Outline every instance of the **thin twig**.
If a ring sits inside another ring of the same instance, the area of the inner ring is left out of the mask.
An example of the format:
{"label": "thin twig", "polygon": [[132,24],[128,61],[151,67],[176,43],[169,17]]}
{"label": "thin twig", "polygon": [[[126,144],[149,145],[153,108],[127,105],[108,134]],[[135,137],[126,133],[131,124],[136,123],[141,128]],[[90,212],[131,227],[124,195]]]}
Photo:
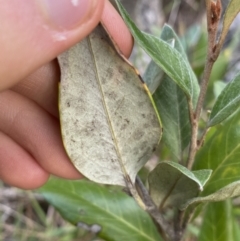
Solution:
{"label": "thin twig", "polygon": [[195,114],[193,110],[193,108],[191,100],[188,99],[189,115],[190,115],[191,129],[192,134],[191,135],[191,139],[188,158],[187,164],[187,168],[190,169],[191,169],[194,161],[194,159],[196,152],[197,142],[198,126],[198,122],[196,121]]}
{"label": "thin twig", "polygon": [[219,0],[215,3],[215,2],[207,0],[206,2],[207,6],[207,15],[208,37],[208,41],[207,54],[204,71],[203,76],[203,78],[201,84],[200,92],[196,109],[195,113],[195,117],[197,121],[198,121],[200,117],[201,111],[205,97],[209,80],[213,65],[218,57],[220,52],[221,46],[220,46],[216,43],[216,39],[218,27],[221,15],[221,1]]}
{"label": "thin twig", "polygon": [[172,228],[162,216],[157,207],[151,198],[146,188],[139,177],[137,177],[136,180],[136,186],[139,188],[142,195],[142,198],[146,206],[146,210],[157,224],[158,224],[164,235],[166,240],[174,240],[174,233],[172,229]]}
{"label": "thin twig", "polygon": [[[200,117],[206,94],[212,68],[215,62],[219,55],[221,46],[216,43],[216,38],[218,27],[219,22],[221,14],[221,4],[220,0],[217,0],[217,2],[206,0],[207,17],[208,35],[208,42],[207,53],[202,82],[201,80],[200,93],[198,99],[196,108],[194,113],[191,113],[191,103],[189,103],[190,118],[191,122],[192,129],[191,140],[187,165],[188,168],[191,169],[193,165],[196,153],[199,148],[198,135],[198,125]],[[205,136],[201,137],[201,142],[203,141]]]}

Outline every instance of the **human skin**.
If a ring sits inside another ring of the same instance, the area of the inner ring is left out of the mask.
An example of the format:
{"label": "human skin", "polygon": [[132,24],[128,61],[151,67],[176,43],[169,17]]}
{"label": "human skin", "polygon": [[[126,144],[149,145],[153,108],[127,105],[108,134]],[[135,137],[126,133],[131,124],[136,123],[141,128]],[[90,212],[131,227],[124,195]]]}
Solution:
{"label": "human skin", "polygon": [[[56,57],[89,34],[100,21],[104,24],[124,55],[128,57],[132,51],[133,41],[131,35],[120,16],[107,0],[88,0],[90,6],[83,19],[76,24],[69,22],[67,26],[61,20],[52,22],[36,1],[0,0],[0,31],[1,35],[0,40],[1,51],[0,58],[0,179],[10,185],[25,189],[34,189],[43,185],[48,179],[51,174],[68,179],[78,179],[82,177],[71,163],[63,147],[60,131],[58,108],[58,84],[60,77],[60,72]],[[63,2],[68,0],[60,0]]]}

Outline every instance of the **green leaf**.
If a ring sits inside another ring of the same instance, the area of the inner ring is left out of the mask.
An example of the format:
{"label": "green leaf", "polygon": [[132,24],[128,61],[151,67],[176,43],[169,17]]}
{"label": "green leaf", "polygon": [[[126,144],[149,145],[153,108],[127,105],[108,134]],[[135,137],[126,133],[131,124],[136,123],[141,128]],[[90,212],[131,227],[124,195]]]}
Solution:
{"label": "green leaf", "polygon": [[53,205],[61,214],[64,218],[76,226],[80,222],[90,226],[95,224],[100,226],[101,230],[98,237],[111,241],[120,241],[124,240],[139,241],[151,241],[162,240],[159,235],[149,215],[140,208],[132,198],[121,192],[112,188],[108,188],[88,181],[69,181],[58,179],[50,179],[47,184],[40,189],[40,191],[49,203]]}
{"label": "green leaf", "polygon": [[[195,174],[183,166],[177,163],[168,161],[163,161],[165,162],[160,162],[157,166],[149,175],[148,181],[149,185],[150,194],[154,201],[156,205],[163,209],[170,206],[180,207],[184,203],[189,199],[198,196],[199,191],[203,190],[203,185],[201,184],[207,182],[203,179],[208,178],[211,172],[210,170],[202,170],[202,173],[199,172],[197,173],[198,177],[201,177],[201,182],[195,175]],[[205,174],[208,173],[208,175]]]}
{"label": "green leaf", "polygon": [[162,140],[169,149],[171,153],[172,160],[181,161],[182,153],[189,143],[190,139],[191,129],[189,118],[189,111],[187,102],[186,97],[182,90],[165,74],[160,85],[156,92],[152,95],[155,102],[157,109],[160,113],[163,127],[164,131],[163,135]]}
{"label": "green leaf", "polygon": [[237,15],[240,11],[240,0],[230,0],[230,1],[225,12],[224,16],[223,25],[220,37],[219,44],[221,45],[223,44],[229,29],[231,24]]}
{"label": "green leaf", "polygon": [[193,170],[210,169],[214,170],[201,195],[202,196],[206,196],[233,182],[240,180],[240,141],[240,111],[237,114],[230,118],[225,122],[223,126],[219,126],[212,136],[205,142],[203,147],[199,151],[196,157],[195,164],[194,162]]}
{"label": "green leaf", "polygon": [[147,68],[144,74],[143,79],[146,84],[148,87],[151,94],[153,94],[157,89],[161,83],[163,78],[164,75],[165,77],[164,71],[153,61],[151,61],[147,67]]}
{"label": "green leaf", "polygon": [[231,202],[228,200],[229,201],[208,204],[204,214],[203,221],[199,236],[198,241],[237,241],[234,237],[233,221],[232,208]]}
{"label": "green leaf", "polygon": [[135,181],[136,174],[151,156],[153,151],[159,142],[161,131],[159,119],[152,102],[151,97],[146,86],[141,80],[135,69],[117,52],[105,30],[99,25],[88,37],[58,57],[61,70],[60,97],[60,114],[61,128],[64,145],[71,160],[77,169],[88,178],[93,181],[106,184],[113,184],[125,186],[127,180],[131,179],[133,184]]}
{"label": "green leaf", "polygon": [[[144,74],[143,78],[149,89],[152,94],[154,93],[160,84],[163,76],[164,75],[164,71],[152,60],[148,66]],[[177,35],[174,31],[169,25],[165,24],[163,27],[161,34],[160,39],[168,43],[180,53],[181,53],[183,58],[187,59],[187,57],[183,47],[180,40]]]}
{"label": "green leaf", "polygon": [[208,126],[212,126],[218,124],[230,116],[239,109],[240,103],[240,74],[238,74],[224,89],[217,99],[215,104],[212,110],[209,121]]}
{"label": "green leaf", "polygon": [[205,185],[211,176],[212,172],[212,170],[208,169],[203,169],[205,170],[192,171],[192,172],[195,176],[200,182],[203,185],[201,186],[205,186]]}
{"label": "green leaf", "polygon": [[199,93],[199,88],[197,84],[197,80],[195,74],[194,74],[188,61],[185,60],[182,55],[169,44],[164,41],[146,33],[140,31],[132,21],[127,13],[118,0],[116,0],[119,10],[122,16],[136,41],[146,52],[155,62],[155,63],[159,65],[168,76],[171,77],[190,99],[196,99]]}
{"label": "green leaf", "polygon": [[213,105],[214,105],[217,98],[222,91],[223,89],[226,85],[227,84],[224,80],[226,72],[230,62],[230,60],[232,56],[233,47],[230,46],[222,51],[214,64],[213,68],[212,69],[209,81],[207,93],[206,97],[205,102],[207,105],[204,107],[207,109],[212,109]]}
{"label": "green leaf", "polygon": [[213,93],[216,100],[222,92],[226,86],[227,84],[225,82],[221,81],[215,81],[213,84]]}
{"label": "green leaf", "polygon": [[200,25],[201,24],[196,23],[196,24],[189,26],[189,27],[181,38],[181,42],[183,47],[185,50],[185,51],[189,50],[193,50],[199,41],[202,33],[202,29]]}
{"label": "green leaf", "polygon": [[234,236],[233,241],[237,241],[240,240],[240,228],[239,224],[237,220],[234,220],[233,225],[233,238]]}
{"label": "green leaf", "polygon": [[189,49],[188,53],[191,64],[192,67],[195,73],[198,78],[201,78],[202,74],[203,73],[206,59],[207,47],[208,41],[208,37],[205,27],[204,29],[202,28],[201,34],[196,45]]}
{"label": "green leaf", "polygon": [[[189,113],[187,101],[186,96],[182,90],[178,87],[174,81],[164,73],[162,69],[153,61],[151,61],[144,75],[144,80],[148,86],[152,93],[154,92],[153,96],[157,109],[161,116],[164,133],[162,140],[170,150],[172,155],[172,159],[179,161],[182,155],[182,152],[186,147],[189,143],[191,130],[189,119]],[[187,57],[182,46],[180,41],[178,37],[171,27],[167,25],[164,25],[160,38],[166,42],[173,41],[173,46],[178,52],[182,54],[183,58],[187,60]]]}
{"label": "green leaf", "polygon": [[186,201],[188,202],[182,206],[181,209],[186,209],[189,205],[198,203],[207,202],[212,202],[223,201],[230,198],[235,197],[240,195],[240,181],[236,181],[228,185],[213,193],[207,196],[194,198],[190,200]]}
{"label": "green leaf", "polygon": [[171,44],[173,48],[177,50],[187,62],[188,60],[188,58],[180,40],[178,36],[175,32],[172,27],[166,24],[163,27],[160,38],[164,41],[169,43],[172,39],[172,43],[174,44]]}

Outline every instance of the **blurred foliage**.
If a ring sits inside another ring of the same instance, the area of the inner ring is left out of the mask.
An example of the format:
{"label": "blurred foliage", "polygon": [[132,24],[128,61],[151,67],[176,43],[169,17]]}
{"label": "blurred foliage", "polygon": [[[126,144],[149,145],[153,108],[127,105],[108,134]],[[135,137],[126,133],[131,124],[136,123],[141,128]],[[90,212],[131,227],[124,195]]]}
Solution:
{"label": "blurred foliage", "polygon": [[63,219],[53,206],[49,205],[40,195],[34,192],[21,190],[13,187],[10,187],[0,182],[0,240],[3,241],[65,241],[104,241],[97,238],[87,231],[82,228],[74,226]]}

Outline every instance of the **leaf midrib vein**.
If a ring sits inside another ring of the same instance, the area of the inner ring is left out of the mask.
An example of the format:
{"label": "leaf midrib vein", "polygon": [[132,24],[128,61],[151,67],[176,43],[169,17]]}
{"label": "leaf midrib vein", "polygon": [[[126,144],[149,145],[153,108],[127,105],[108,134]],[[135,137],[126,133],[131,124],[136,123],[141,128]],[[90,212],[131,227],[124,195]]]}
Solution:
{"label": "leaf midrib vein", "polygon": [[114,147],[116,151],[116,153],[118,157],[118,161],[122,171],[124,175],[124,181],[125,179],[126,174],[127,176],[127,172],[123,164],[122,158],[120,152],[119,147],[116,136],[115,136],[113,127],[111,122],[111,118],[110,118],[107,106],[104,95],[103,90],[101,85],[101,81],[99,77],[99,72],[98,70],[96,61],[90,37],[88,37],[88,40],[89,46],[93,60],[95,66],[95,70],[97,81],[102,98],[102,102],[105,112],[110,129],[114,144]]}

